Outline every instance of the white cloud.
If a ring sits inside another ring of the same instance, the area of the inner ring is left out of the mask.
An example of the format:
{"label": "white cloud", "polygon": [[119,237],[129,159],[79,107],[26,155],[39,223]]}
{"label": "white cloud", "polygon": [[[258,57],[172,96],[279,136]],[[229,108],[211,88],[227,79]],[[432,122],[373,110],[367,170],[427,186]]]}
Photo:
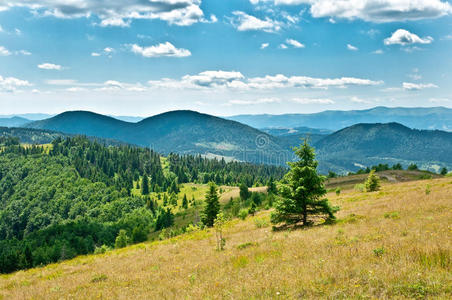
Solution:
{"label": "white cloud", "polygon": [[405,46],[406,45],[417,44],[415,43],[422,44],[430,44],[433,40],[433,38],[429,36],[422,38],[415,34],[403,29],[398,29],[389,37],[384,40],[384,44],[387,45],[392,45],[397,44]]}
{"label": "white cloud", "polygon": [[191,56],[191,52],[189,50],[181,48],[177,48],[169,42],[161,43],[157,45],[148,47],[142,47],[136,44],[131,45],[131,50],[133,53],[143,55],[141,56],[149,58],[154,57],[161,57],[165,56],[170,57],[186,57]]}
{"label": "white cloud", "polygon": [[11,55],[11,52],[9,50],[2,46],[0,46],[0,56],[7,56]]}
{"label": "white cloud", "polygon": [[272,33],[279,31],[281,28],[281,23],[277,21],[271,19],[267,17],[263,20],[247,14],[243,12],[239,11],[233,11],[234,18],[232,18],[232,25],[238,29],[236,30],[243,31],[262,31]]}
{"label": "white cloud", "polygon": [[12,77],[4,77],[0,76],[0,92],[15,92],[18,88],[31,86],[31,85],[28,81],[19,79]]}
{"label": "white cloud", "polygon": [[62,66],[60,65],[49,63],[45,63],[38,65],[38,68],[48,70],[62,70]]}
{"label": "white cloud", "polygon": [[447,1],[437,0],[339,0],[250,0],[252,4],[258,4],[261,2],[272,2],[276,5],[295,5],[306,4],[310,5],[310,12],[313,17],[320,18],[324,17],[333,18],[339,18],[352,20],[355,19],[361,19],[367,21],[380,23],[385,22],[394,22],[410,20],[415,20],[437,18],[450,14],[452,11],[452,7]]}
{"label": "white cloud", "polygon": [[105,47],[103,51],[108,54],[114,52],[114,49],[110,47]]}
{"label": "white cloud", "polygon": [[451,103],[452,101],[451,99],[445,98],[431,98],[430,97],[429,102],[434,103]]}
{"label": "white cloud", "polygon": [[279,47],[281,49],[288,49],[288,46],[284,44],[280,44]]}
{"label": "white cloud", "polygon": [[262,43],[260,49],[264,49],[268,47],[269,45],[269,43]]}
{"label": "white cloud", "polygon": [[159,19],[175,25],[184,26],[188,26],[198,22],[207,22],[200,6],[202,0],[130,0],[126,1],[116,0],[111,1],[85,0],[8,0],[7,3],[0,7],[0,11],[8,9],[12,7],[28,7],[35,13],[46,16],[53,16],[59,18],[75,18],[88,17],[95,15],[101,19],[100,26],[128,26],[133,19]]}
{"label": "white cloud", "polygon": [[296,103],[303,104],[332,104],[336,103],[332,100],[327,98],[292,98],[291,101]]}
{"label": "white cloud", "polygon": [[360,50],[356,47],[350,44],[347,44],[347,49],[351,51],[357,51]]}
{"label": "white cloud", "polygon": [[371,53],[374,54],[380,55],[384,53],[383,50],[379,49],[374,51]]}
{"label": "white cloud", "polygon": [[96,57],[102,56],[100,55],[102,54],[95,52],[91,53],[91,56]]}
{"label": "white cloud", "polygon": [[292,39],[286,39],[286,43],[296,48],[305,48],[305,45],[296,40]]}
{"label": "white cloud", "polygon": [[356,103],[369,103],[369,101],[367,101],[358,97],[354,96],[350,98],[350,101]]}
{"label": "white cloud", "polygon": [[16,51],[16,55],[21,55],[28,56],[32,55],[32,53],[26,50],[18,50],[20,51]]}
{"label": "white cloud", "polygon": [[438,86],[434,84],[430,83],[426,84],[420,84],[403,82],[403,88],[406,90],[413,91],[420,90],[428,88],[438,88]]}
{"label": "white cloud", "polygon": [[170,88],[178,89],[187,88],[195,89],[216,88],[225,88],[241,90],[252,89],[264,90],[269,89],[294,88],[311,88],[326,89],[332,87],[343,88],[349,86],[373,86],[382,84],[382,81],[375,81],[367,79],[349,77],[333,78],[316,78],[304,76],[293,76],[289,77],[279,74],[273,76],[269,75],[262,77],[256,77],[246,78],[242,73],[233,71],[206,71],[195,75],[185,75],[179,80],[166,78],[148,82],[151,87]]}
{"label": "white cloud", "polygon": [[261,99],[251,100],[231,100],[227,103],[229,104],[236,105],[255,105],[260,104],[279,103],[281,100],[278,98],[259,98]]}

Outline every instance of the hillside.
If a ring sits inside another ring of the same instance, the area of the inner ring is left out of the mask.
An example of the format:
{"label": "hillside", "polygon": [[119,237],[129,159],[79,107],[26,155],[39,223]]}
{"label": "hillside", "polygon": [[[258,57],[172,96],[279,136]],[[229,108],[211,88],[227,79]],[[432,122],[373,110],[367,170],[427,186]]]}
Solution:
{"label": "hillside", "polygon": [[364,110],[340,111],[326,111],[318,113],[308,114],[259,115],[240,115],[228,117],[228,119],[234,120],[251,126],[257,128],[264,128],[271,127],[276,128],[280,127],[287,128],[292,128],[304,126],[314,128],[323,128],[333,130],[338,130],[359,123],[386,123],[395,122],[400,123],[411,128],[424,129],[434,129],[452,131],[452,109],[442,107],[424,108],[401,108],[375,107],[375,108]]}
{"label": "hillside", "polygon": [[131,123],[122,121],[109,117],[89,112],[76,111],[61,114],[52,118],[31,123],[26,127],[59,131],[65,133],[93,136],[118,140],[145,147],[150,147],[159,152],[166,154],[170,153],[214,155],[233,158],[238,160],[245,161],[274,164],[279,162],[272,161],[274,154],[283,151],[276,138],[260,131],[240,123],[212,116],[191,111],[175,111],[162,114],[145,119],[137,123]]}
{"label": "hillside", "polygon": [[[452,295],[452,233],[449,228],[452,215],[452,177],[395,184],[385,184],[380,192],[370,193],[347,191],[338,196],[330,192],[327,198],[340,207],[337,224],[292,231],[274,232],[269,226],[269,213],[266,211],[242,221],[235,220],[228,223],[225,234],[226,250],[222,252],[215,251],[215,237],[211,230],[197,231],[167,240],[140,244],[98,255],[82,256],[69,261],[0,277],[0,299],[55,299],[68,298],[147,299],[151,298],[170,299],[220,299],[224,298],[243,299],[304,298],[308,299],[329,298],[358,299],[408,299],[419,298],[450,299]],[[428,185],[430,190],[428,196],[425,191]]]}
{"label": "hillside", "polygon": [[358,124],[338,131],[322,139],[314,144],[317,151],[318,157],[321,162],[321,168],[338,169],[350,170],[356,168],[360,165],[368,166],[382,163],[391,164],[402,163],[405,167],[412,163],[418,164],[421,169],[427,169],[434,170],[444,166],[450,169],[452,166],[452,133],[441,131],[419,130],[415,130],[396,123],[389,123],[387,124]]}

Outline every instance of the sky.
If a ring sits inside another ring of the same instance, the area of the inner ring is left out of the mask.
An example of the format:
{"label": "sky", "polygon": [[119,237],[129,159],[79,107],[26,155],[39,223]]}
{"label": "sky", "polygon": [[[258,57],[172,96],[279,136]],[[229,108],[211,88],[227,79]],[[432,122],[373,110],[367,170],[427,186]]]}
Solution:
{"label": "sky", "polygon": [[0,0],[0,114],[39,113],[55,114],[70,110],[87,110],[113,115],[149,116],[176,109],[189,109],[216,115],[306,113],[333,110],[365,109],[377,106],[400,107],[415,107],[452,106],[452,3],[444,0],[147,0]]}

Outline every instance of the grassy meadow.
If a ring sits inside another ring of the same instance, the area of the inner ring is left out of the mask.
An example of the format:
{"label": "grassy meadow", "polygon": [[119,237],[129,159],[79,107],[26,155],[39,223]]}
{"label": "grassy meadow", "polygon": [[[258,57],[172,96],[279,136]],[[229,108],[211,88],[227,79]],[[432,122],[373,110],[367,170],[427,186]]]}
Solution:
{"label": "grassy meadow", "polygon": [[393,184],[385,183],[380,192],[364,193],[351,189],[342,191],[340,195],[329,193],[328,197],[333,204],[341,206],[336,224],[289,231],[273,231],[269,219],[270,211],[263,211],[243,221],[235,219],[227,223],[225,231],[226,250],[221,252],[215,251],[215,233],[211,230],[194,231],[168,240],[143,243],[98,255],[83,256],[61,263],[0,276],[0,299],[284,299],[319,298],[344,299],[405,299],[420,298],[451,299],[452,292],[452,178],[447,178],[405,182]]}

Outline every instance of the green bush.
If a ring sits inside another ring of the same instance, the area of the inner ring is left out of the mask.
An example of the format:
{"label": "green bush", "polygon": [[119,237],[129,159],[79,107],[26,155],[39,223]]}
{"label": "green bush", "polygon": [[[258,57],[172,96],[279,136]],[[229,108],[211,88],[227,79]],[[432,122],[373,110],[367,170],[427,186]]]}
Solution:
{"label": "green bush", "polygon": [[248,215],[249,214],[248,209],[241,209],[238,215],[239,218],[243,220],[245,220]]}

